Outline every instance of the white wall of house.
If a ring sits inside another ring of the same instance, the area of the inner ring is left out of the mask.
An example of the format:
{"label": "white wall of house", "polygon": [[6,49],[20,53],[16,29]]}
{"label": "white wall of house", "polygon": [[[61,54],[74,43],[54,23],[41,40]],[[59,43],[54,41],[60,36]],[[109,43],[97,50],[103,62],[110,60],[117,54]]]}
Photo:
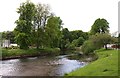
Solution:
{"label": "white wall of house", "polygon": [[2,47],[9,47],[10,43],[10,40],[3,40]]}

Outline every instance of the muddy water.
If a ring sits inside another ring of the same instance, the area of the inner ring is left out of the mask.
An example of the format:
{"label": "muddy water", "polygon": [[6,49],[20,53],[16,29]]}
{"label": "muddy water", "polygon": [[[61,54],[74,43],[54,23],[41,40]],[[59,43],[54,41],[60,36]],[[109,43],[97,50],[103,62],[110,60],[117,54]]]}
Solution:
{"label": "muddy water", "polygon": [[7,76],[62,76],[66,73],[68,73],[78,68],[85,66],[88,63],[82,62],[81,62],[78,60],[71,60],[66,57],[66,55],[61,55],[63,56],[51,57],[36,57],[21,59],[15,59],[0,61],[2,63],[0,69],[0,75]]}

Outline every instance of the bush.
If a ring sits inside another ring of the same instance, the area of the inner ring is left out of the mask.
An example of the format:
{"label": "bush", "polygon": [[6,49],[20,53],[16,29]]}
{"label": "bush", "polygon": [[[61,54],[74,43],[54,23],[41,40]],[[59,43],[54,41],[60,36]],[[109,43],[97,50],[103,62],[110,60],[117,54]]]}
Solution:
{"label": "bush", "polygon": [[30,43],[30,39],[29,35],[28,35],[24,33],[20,33],[15,37],[17,44],[18,44],[20,45],[20,49],[28,49],[30,47],[28,47]]}
{"label": "bush", "polygon": [[116,42],[116,40],[108,34],[102,34],[96,33],[98,34],[93,35],[88,38],[90,39],[85,42],[84,43],[82,47],[82,51],[86,54],[90,54],[88,53],[95,52],[93,51],[101,48],[104,46],[106,46],[105,48],[107,49],[107,46],[106,45],[112,43]]}
{"label": "bush", "polygon": [[87,54],[92,53],[93,53],[96,48],[93,43],[92,41],[88,40],[86,41],[85,41],[81,48],[81,49],[83,52],[83,53],[87,55]]}

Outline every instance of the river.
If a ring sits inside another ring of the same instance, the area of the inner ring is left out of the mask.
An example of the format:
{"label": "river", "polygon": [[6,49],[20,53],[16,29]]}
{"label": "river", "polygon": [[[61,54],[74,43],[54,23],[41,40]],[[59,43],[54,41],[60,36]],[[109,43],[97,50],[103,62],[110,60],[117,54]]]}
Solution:
{"label": "river", "polygon": [[1,65],[0,70],[0,75],[5,76],[62,76],[66,73],[68,73],[78,68],[80,68],[86,65],[87,64],[86,62],[82,62],[78,60],[71,60],[67,58],[67,55],[60,55],[62,56],[49,57],[45,56],[41,57],[35,57],[20,59],[15,59],[0,61],[1,64],[0,67]]}

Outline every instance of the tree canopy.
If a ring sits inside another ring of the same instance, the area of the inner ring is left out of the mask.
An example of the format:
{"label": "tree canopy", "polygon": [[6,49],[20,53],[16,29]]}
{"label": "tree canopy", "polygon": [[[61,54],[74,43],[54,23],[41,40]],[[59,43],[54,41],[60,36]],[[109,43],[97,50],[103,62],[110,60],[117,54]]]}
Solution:
{"label": "tree canopy", "polygon": [[31,31],[33,24],[34,23],[32,23],[34,18],[35,12],[35,6],[32,2],[28,1],[23,3],[22,3],[18,9],[17,13],[20,14],[19,19],[14,22],[17,24],[17,25],[15,29],[14,30],[16,37],[17,38],[15,38],[17,43],[19,44],[21,49],[25,49],[30,48],[27,46],[29,46],[31,42],[30,43],[31,37]]}
{"label": "tree canopy", "polygon": [[91,29],[90,32],[90,33],[94,35],[94,34],[99,33],[108,33],[109,32],[108,27],[109,29],[109,24],[106,19],[102,18],[102,19],[99,18],[95,20],[94,24],[93,24]]}

